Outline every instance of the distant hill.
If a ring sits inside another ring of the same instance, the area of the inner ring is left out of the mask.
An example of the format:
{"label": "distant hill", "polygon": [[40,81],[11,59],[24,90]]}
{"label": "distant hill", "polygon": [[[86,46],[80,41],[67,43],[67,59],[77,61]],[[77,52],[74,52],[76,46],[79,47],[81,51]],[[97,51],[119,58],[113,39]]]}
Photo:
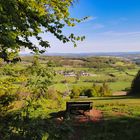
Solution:
{"label": "distant hill", "polygon": [[94,53],[45,53],[45,55],[52,56],[60,56],[75,57],[84,57],[99,56],[115,56],[118,57],[116,56],[120,57],[124,57],[135,56],[139,56],[140,58],[140,52],[96,52]]}
{"label": "distant hill", "polygon": [[[131,61],[139,65],[140,65],[140,52],[96,52],[94,53],[45,53],[41,55],[46,56],[54,56],[58,57],[73,58],[77,58],[92,57],[98,57],[100,56],[107,57],[111,56],[109,57],[114,57],[126,59],[126,60]],[[25,57],[29,56],[31,56],[34,54],[29,53],[25,53],[23,54],[19,54],[22,56],[27,56]]]}
{"label": "distant hill", "polygon": [[[51,65],[59,67],[77,67],[94,68],[100,68],[115,67],[122,68],[126,67],[127,68],[131,68],[135,67],[135,62],[128,59],[122,57],[108,56],[87,56],[89,57],[83,56],[78,57],[66,56],[54,56],[42,55],[38,58],[40,59],[40,63]],[[24,63],[31,63],[33,59],[33,56],[21,56],[23,64]]]}

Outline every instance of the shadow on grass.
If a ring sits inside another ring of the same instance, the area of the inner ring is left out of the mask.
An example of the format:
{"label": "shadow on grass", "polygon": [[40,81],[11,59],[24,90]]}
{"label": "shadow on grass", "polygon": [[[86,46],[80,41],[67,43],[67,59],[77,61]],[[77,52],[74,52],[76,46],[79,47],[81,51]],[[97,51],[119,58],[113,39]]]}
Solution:
{"label": "shadow on grass", "polygon": [[50,114],[52,118],[45,118],[47,119],[39,118],[32,118],[22,117],[21,114],[16,112],[0,118],[0,140],[67,140],[119,140],[140,140],[140,118],[120,117],[122,118],[109,118],[105,120],[105,119],[99,122],[76,123],[72,120],[66,121],[57,121],[53,118],[61,117],[65,113],[63,112],[57,112]]}
{"label": "shadow on grass", "polygon": [[62,124],[61,122],[54,119],[56,117],[61,115],[58,115],[58,113],[55,113],[51,115],[51,118],[39,118],[41,117],[33,118],[29,118],[21,116],[22,114],[18,112],[14,112],[2,117],[1,115],[0,120],[0,140],[63,140],[63,139],[65,140],[71,132],[71,128],[65,120]]}
{"label": "shadow on grass", "polygon": [[73,128],[75,133],[73,137],[73,140],[79,139],[80,140],[140,140],[140,119],[132,118],[127,118],[123,117],[121,118],[114,118],[106,120],[100,121],[102,122],[94,123],[90,122],[86,124],[80,125]]}

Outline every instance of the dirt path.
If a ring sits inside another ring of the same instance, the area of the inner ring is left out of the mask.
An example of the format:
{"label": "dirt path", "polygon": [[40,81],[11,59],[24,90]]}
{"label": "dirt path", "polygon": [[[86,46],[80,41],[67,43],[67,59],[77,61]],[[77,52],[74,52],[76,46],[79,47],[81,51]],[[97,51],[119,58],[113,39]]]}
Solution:
{"label": "dirt path", "polygon": [[114,92],[113,95],[114,96],[123,96],[127,95],[127,92],[125,91],[116,91],[118,92]]}
{"label": "dirt path", "polygon": [[91,109],[93,110],[91,110],[88,112],[84,112],[84,115],[78,115],[74,117],[74,121],[79,122],[77,123],[91,122],[98,122],[102,120],[103,120],[103,113],[99,110]]}
{"label": "dirt path", "polygon": [[[75,114],[76,115],[71,115],[71,119],[74,123],[78,124],[76,123],[89,122],[98,122],[103,120],[103,112],[99,110],[93,109],[92,110],[84,112],[84,113],[81,111],[78,112],[81,113],[77,115]],[[60,123],[63,122],[64,118],[64,116],[65,112],[59,112],[61,113],[57,113],[57,117],[54,119],[56,120]]]}
{"label": "dirt path", "polygon": [[85,126],[87,125],[80,125],[88,122],[95,124],[101,122],[103,119],[103,112],[99,110],[91,109],[93,110],[88,111],[90,112],[85,112],[83,116],[82,114],[80,117],[80,115],[75,117],[74,124],[73,122],[75,132],[74,132],[69,139],[70,140],[81,140],[83,136],[84,134],[85,136],[85,129],[89,129]]}

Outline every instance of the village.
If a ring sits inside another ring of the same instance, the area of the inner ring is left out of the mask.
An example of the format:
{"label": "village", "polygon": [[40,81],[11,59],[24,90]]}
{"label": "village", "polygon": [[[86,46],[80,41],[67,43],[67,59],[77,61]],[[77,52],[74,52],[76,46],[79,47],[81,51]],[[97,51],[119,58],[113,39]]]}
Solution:
{"label": "village", "polygon": [[64,71],[62,70],[58,71],[55,73],[58,74],[62,75],[66,77],[71,77],[84,76],[97,76],[94,74],[92,74],[85,71],[81,71],[67,70]]}

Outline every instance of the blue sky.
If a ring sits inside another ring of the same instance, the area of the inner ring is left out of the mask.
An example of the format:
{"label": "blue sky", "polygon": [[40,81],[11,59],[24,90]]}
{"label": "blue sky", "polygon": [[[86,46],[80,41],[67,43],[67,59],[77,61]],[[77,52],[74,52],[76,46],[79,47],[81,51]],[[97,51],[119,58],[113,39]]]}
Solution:
{"label": "blue sky", "polygon": [[43,35],[44,39],[45,39],[49,40],[52,47],[46,50],[49,52],[66,53],[81,53],[86,52],[84,53],[93,52],[121,52],[140,51],[140,0],[79,0],[79,2],[76,2],[70,9],[70,13],[72,17],[81,18],[86,16],[90,16],[90,18],[86,21],[79,24],[76,27],[72,28],[65,28],[64,31],[65,34],[69,34],[73,32],[76,35],[84,35],[86,36],[86,40],[82,42],[78,42],[78,47],[74,48],[71,43],[64,44],[59,41],[56,39],[51,35]]}

